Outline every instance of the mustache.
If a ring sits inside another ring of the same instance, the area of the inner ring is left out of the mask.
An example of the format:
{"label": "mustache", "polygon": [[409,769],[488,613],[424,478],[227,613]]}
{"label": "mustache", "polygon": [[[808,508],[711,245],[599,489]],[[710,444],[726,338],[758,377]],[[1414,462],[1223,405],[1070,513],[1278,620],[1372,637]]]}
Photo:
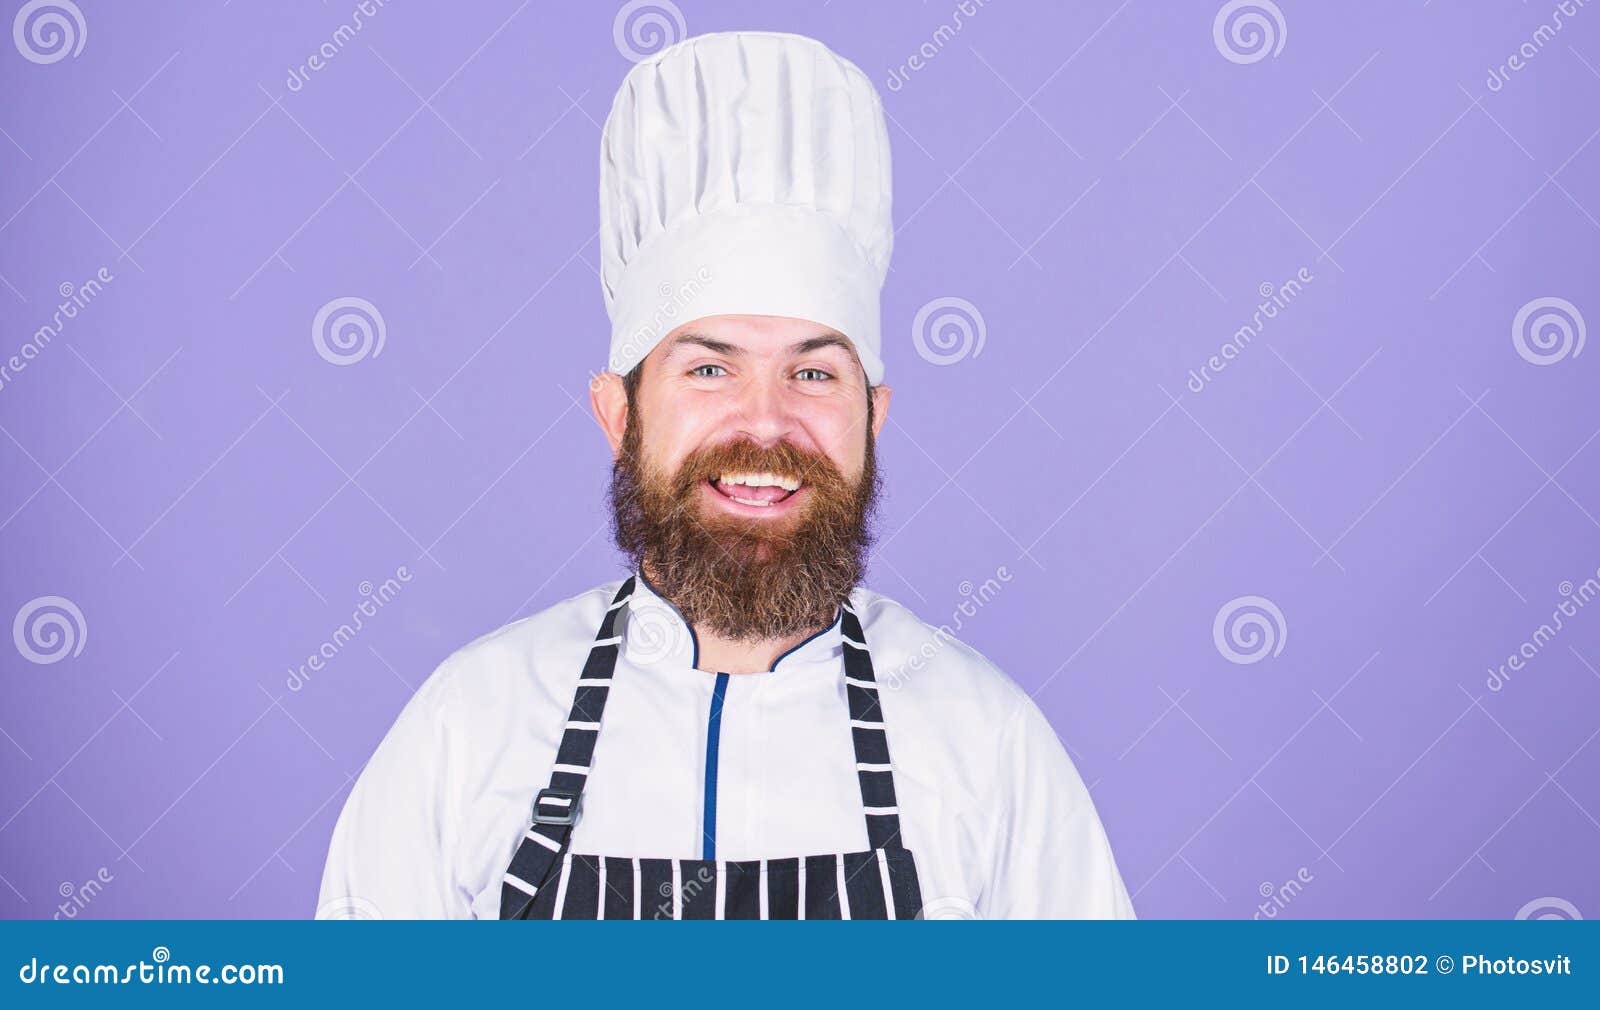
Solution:
{"label": "mustache", "polygon": [[683,492],[703,481],[714,479],[731,472],[772,473],[793,477],[820,490],[844,490],[850,485],[837,465],[825,454],[804,450],[787,441],[765,445],[746,439],[739,439],[691,451],[678,466],[672,480],[675,490]]}

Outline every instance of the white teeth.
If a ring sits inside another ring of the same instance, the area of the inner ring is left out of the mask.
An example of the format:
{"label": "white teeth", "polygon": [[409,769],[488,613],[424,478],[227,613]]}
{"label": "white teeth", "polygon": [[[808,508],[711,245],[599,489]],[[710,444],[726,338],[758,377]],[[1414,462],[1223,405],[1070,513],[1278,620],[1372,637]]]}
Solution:
{"label": "white teeth", "polygon": [[748,499],[731,495],[729,497],[733,500],[740,503],[752,506],[764,507],[768,507],[772,504],[771,502]]}
{"label": "white teeth", "polygon": [[741,485],[754,487],[777,486],[791,492],[798,490],[802,482],[792,477],[763,472],[761,473],[733,473],[725,474],[718,478],[718,483],[722,485]]}

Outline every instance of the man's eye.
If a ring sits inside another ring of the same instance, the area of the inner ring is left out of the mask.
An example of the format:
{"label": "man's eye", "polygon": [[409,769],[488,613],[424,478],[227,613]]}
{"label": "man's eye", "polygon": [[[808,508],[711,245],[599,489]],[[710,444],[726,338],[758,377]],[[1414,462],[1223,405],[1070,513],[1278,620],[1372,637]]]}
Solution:
{"label": "man's eye", "polygon": [[831,374],[819,368],[809,368],[803,369],[796,373],[796,377],[805,381],[822,381],[832,378]]}
{"label": "man's eye", "polygon": [[692,369],[691,374],[700,377],[715,377],[721,374],[725,374],[725,370],[720,365],[712,364],[705,364]]}

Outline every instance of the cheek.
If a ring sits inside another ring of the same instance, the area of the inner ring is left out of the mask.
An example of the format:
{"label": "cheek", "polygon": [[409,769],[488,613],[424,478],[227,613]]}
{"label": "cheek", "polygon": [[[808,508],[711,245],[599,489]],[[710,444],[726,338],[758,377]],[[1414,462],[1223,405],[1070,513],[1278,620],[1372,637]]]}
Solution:
{"label": "cheek", "polygon": [[715,419],[708,416],[704,408],[682,400],[658,403],[643,425],[642,453],[647,463],[672,473],[689,454],[709,441],[708,433],[716,430]]}
{"label": "cheek", "polygon": [[864,465],[866,440],[868,436],[864,412],[860,417],[842,417],[830,419],[825,425],[813,426],[811,430],[820,450],[830,458],[843,474],[850,476],[859,475]]}

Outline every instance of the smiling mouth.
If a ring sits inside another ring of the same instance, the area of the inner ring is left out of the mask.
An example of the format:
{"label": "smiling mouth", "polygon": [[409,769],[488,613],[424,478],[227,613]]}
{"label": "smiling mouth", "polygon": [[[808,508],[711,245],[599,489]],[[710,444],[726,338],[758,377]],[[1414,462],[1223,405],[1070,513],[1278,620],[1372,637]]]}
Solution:
{"label": "smiling mouth", "polygon": [[787,501],[804,486],[800,480],[786,474],[776,473],[748,473],[730,472],[708,479],[707,483],[721,496],[742,505],[764,508]]}

